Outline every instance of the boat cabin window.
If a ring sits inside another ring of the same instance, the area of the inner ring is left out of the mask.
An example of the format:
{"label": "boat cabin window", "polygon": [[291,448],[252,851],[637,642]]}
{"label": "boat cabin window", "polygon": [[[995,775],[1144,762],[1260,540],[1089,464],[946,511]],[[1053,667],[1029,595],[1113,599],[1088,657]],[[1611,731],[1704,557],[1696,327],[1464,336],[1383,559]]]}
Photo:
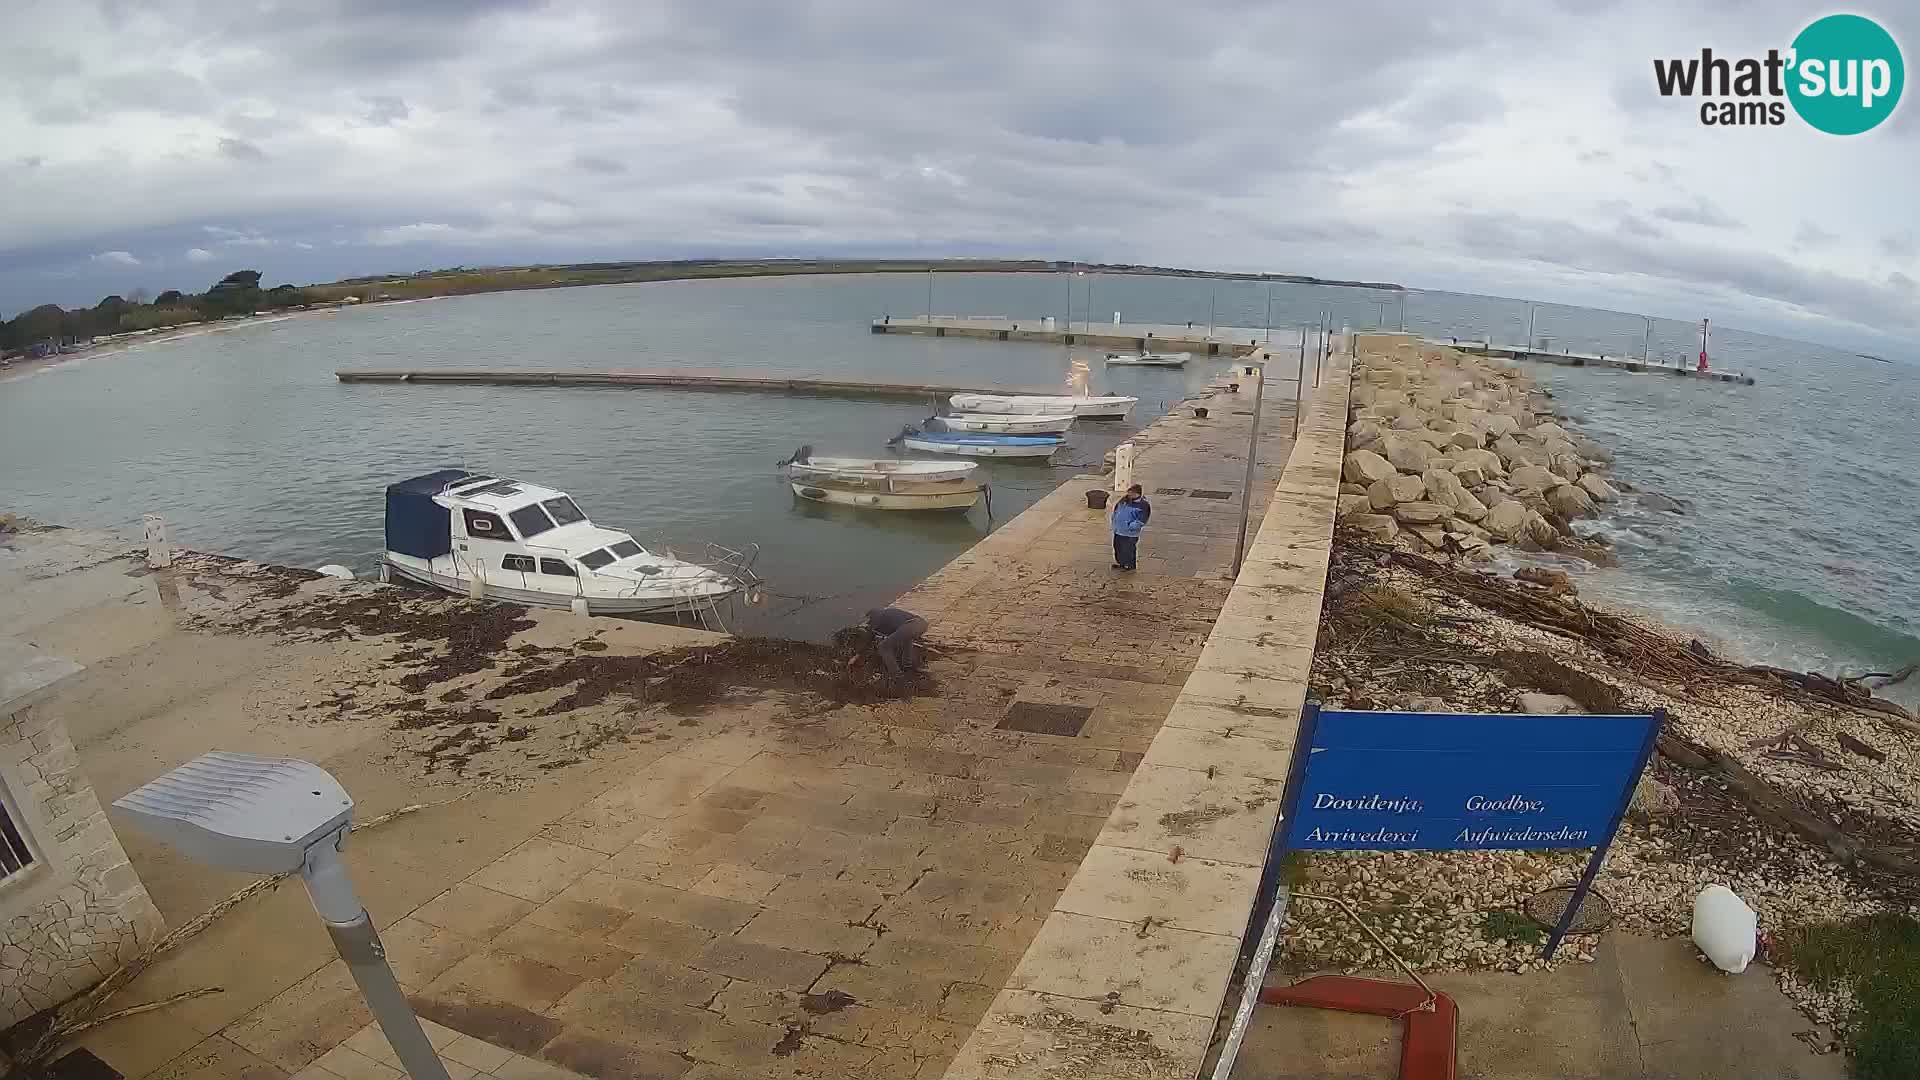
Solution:
{"label": "boat cabin window", "polygon": [[599,549],[578,557],[579,562],[590,569],[598,569],[612,563],[616,557],[606,549]]}
{"label": "boat cabin window", "polygon": [[617,542],[608,549],[616,559],[622,559],[634,556],[642,553],[641,546],[632,540]]}
{"label": "boat cabin window", "polygon": [[561,560],[550,558],[541,558],[539,562],[540,572],[544,574],[564,576],[577,576],[574,571],[568,564]]}
{"label": "boat cabin window", "polygon": [[474,538],[507,541],[513,539],[503,520],[491,513],[463,507],[463,512],[467,536]]}
{"label": "boat cabin window", "polygon": [[505,555],[502,559],[502,568],[509,571],[530,572],[535,571],[535,562],[532,557],[519,555]]}
{"label": "boat cabin window", "polygon": [[523,539],[532,537],[552,529],[554,525],[540,505],[534,504],[511,512],[508,516]]}
{"label": "boat cabin window", "polygon": [[581,512],[569,497],[563,496],[548,500],[542,504],[550,514],[557,525],[566,525],[586,520],[586,516]]}

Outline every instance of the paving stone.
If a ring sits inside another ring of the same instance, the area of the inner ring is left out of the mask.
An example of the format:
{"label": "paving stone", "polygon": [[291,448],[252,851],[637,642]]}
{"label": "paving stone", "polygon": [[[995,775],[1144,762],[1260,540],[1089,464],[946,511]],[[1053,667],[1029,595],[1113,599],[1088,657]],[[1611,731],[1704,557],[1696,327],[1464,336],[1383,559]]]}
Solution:
{"label": "paving stone", "polygon": [[637,994],[691,1007],[705,1007],[728,983],[727,977],[650,956],[632,957],[614,973],[602,981],[612,992]]}
{"label": "paving stone", "polygon": [[[423,992],[425,996],[476,1004],[508,1004],[536,1011],[546,1008],[584,980],[582,976],[508,951],[491,948],[461,961],[437,979]],[[457,1023],[449,1025],[463,1031]]]}
{"label": "paving stone", "polygon": [[466,882],[461,882],[414,911],[412,917],[476,940],[487,940],[523,918],[537,906],[533,902]]}
{"label": "paving stone", "polygon": [[1218,862],[1187,856],[1176,863],[1158,852],[1096,846],[1090,849],[1075,878],[1057,899],[1056,910],[1136,925],[1151,917],[1155,923],[1237,939],[1244,932],[1262,871],[1260,867]]}
{"label": "paving stone", "polygon": [[809,988],[829,964],[829,960],[821,956],[728,938],[714,940],[689,964],[698,969],[781,989],[802,990]]}
{"label": "paving stone", "polygon": [[715,938],[712,932],[684,923],[674,922],[636,914],[604,938],[608,944],[632,954],[683,963],[701,954]]}
{"label": "paving stone", "polygon": [[588,978],[604,978],[626,963],[631,955],[600,939],[586,938],[533,922],[530,917],[506,931],[489,944],[492,948],[524,957],[561,971]]}
{"label": "paving stone", "polygon": [[847,919],[818,918],[792,911],[769,909],[761,912],[736,935],[734,940],[778,947],[825,956],[860,957],[880,937],[876,931],[865,926],[851,925]]}
{"label": "paving stone", "polygon": [[723,863],[717,865],[703,877],[689,887],[690,891],[745,903],[759,903],[777,887],[788,879],[784,876],[746,865]]}
{"label": "paving stone", "polygon": [[232,1024],[222,1032],[229,1040],[288,1073],[304,1068],[328,1050],[345,1041],[373,1018],[344,962],[333,961]]}
{"label": "paving stone", "polygon": [[423,987],[458,962],[482,947],[481,942],[417,918],[408,916],[379,931],[389,964],[403,987],[410,990]]}
{"label": "paving stone", "polygon": [[766,907],[783,909],[824,918],[855,922],[863,921],[885,902],[886,898],[878,889],[871,886],[852,883],[822,881],[802,878],[787,880],[772,891],[763,902]]}
{"label": "paving stone", "polygon": [[675,1080],[693,1068],[693,1063],[680,1054],[656,1047],[635,1047],[583,1031],[569,1030],[542,1048],[541,1056],[551,1062],[597,1080]]}
{"label": "paving stone", "polygon": [[470,877],[470,883],[536,903],[544,902],[590,870],[607,860],[608,856],[588,849],[536,837],[527,841]]}
{"label": "paving stone", "polygon": [[535,909],[526,916],[526,921],[588,939],[602,940],[633,916],[629,911],[610,905],[597,904],[556,897]]}

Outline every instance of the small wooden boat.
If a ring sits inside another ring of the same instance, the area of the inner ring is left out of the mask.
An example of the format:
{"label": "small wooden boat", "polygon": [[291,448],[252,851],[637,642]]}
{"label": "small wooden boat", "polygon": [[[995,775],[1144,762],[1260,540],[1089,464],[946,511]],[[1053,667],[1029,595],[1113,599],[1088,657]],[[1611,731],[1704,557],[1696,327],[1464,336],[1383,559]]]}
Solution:
{"label": "small wooden boat", "polygon": [[803,446],[787,461],[781,463],[795,480],[824,480],[862,482],[873,482],[893,479],[925,482],[967,478],[978,467],[978,463],[897,459],[881,459],[823,456],[812,455],[811,447]]}
{"label": "small wooden boat", "polygon": [[1183,367],[1190,358],[1190,353],[1164,353],[1143,352],[1135,354],[1108,353],[1105,358],[1105,364],[1112,365],[1171,367]]}
{"label": "small wooden boat", "polygon": [[1036,415],[1051,415],[1069,413],[1080,419],[1124,419],[1139,400],[1135,397],[1114,395],[1107,396],[999,395],[963,393],[949,397],[950,406],[961,413]]}
{"label": "small wooden boat", "polygon": [[839,481],[790,479],[790,485],[795,496],[812,501],[864,508],[900,511],[968,510],[979,501],[985,486],[969,478],[936,481],[891,479],[865,484]]}
{"label": "small wooden boat", "polygon": [[1065,440],[1059,435],[1038,436],[940,432],[924,432],[909,428],[890,441],[890,445],[900,445],[913,450],[973,457],[1034,458],[1048,457],[1065,444]]}
{"label": "small wooden boat", "polygon": [[1070,430],[1076,417],[1069,413],[1054,415],[1031,415],[966,413],[931,417],[926,421],[929,428],[952,431],[1000,434],[1063,434]]}

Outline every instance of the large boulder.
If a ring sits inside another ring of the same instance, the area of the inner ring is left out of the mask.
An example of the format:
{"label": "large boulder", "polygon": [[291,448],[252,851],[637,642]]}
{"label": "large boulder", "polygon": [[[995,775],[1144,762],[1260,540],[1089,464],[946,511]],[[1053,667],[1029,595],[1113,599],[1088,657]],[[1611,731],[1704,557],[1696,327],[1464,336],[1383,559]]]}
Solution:
{"label": "large boulder", "polygon": [[1438,456],[1434,448],[1420,441],[1395,434],[1382,439],[1381,452],[1394,469],[1405,473],[1421,474],[1433,465],[1434,458]]}
{"label": "large boulder", "polygon": [[1446,532],[1441,525],[1414,525],[1404,528],[1402,535],[1410,534],[1418,537],[1430,550],[1443,551],[1446,547]]}
{"label": "large boulder", "polygon": [[1490,533],[1507,541],[1516,541],[1523,536],[1528,517],[1527,507],[1517,501],[1509,500],[1492,506],[1481,523]]}
{"label": "large boulder", "polygon": [[1477,488],[1486,483],[1487,478],[1483,470],[1479,465],[1467,463],[1463,461],[1457,461],[1450,467],[1454,475],[1468,489]]}
{"label": "large boulder", "polygon": [[1609,463],[1614,460],[1614,455],[1606,448],[1593,440],[1582,437],[1576,437],[1573,442],[1575,452],[1587,459],[1596,462]]}
{"label": "large boulder", "polygon": [[1545,491],[1562,484],[1562,479],[1546,468],[1538,465],[1524,465],[1513,470],[1507,478],[1516,491]]}
{"label": "large boulder", "polygon": [[1555,440],[1571,443],[1571,435],[1555,423],[1548,422],[1535,425],[1528,433],[1537,440],[1544,442]]}
{"label": "large boulder", "polygon": [[1371,450],[1354,450],[1346,454],[1343,465],[1343,475],[1345,479],[1359,484],[1370,485],[1376,481],[1394,476],[1398,470],[1387,459]]}
{"label": "large boulder", "polygon": [[1484,517],[1487,511],[1485,506],[1467,491],[1461,480],[1451,472],[1437,468],[1428,470],[1421,478],[1429,500],[1447,507],[1456,516],[1472,521],[1477,521]]}
{"label": "large boulder", "polygon": [[1345,481],[1340,484],[1339,489],[1339,494],[1344,495],[1363,495],[1367,494],[1367,486],[1349,481]]}
{"label": "large boulder", "polygon": [[1547,491],[1546,496],[1549,504],[1555,512],[1566,518],[1592,516],[1595,512],[1595,505],[1593,499],[1585,490],[1573,484],[1562,484]]}
{"label": "large boulder", "polygon": [[1422,477],[1396,474],[1394,477],[1376,482],[1370,486],[1367,493],[1372,507],[1377,510],[1385,511],[1400,503],[1418,501],[1423,497],[1426,489]]}
{"label": "large boulder", "polygon": [[1379,514],[1354,514],[1347,520],[1376,540],[1390,543],[1398,533],[1398,525],[1393,517]]}
{"label": "large boulder", "polygon": [[1369,496],[1363,495],[1340,495],[1338,501],[1337,516],[1343,518],[1356,513],[1364,514],[1370,512],[1372,508]]}
{"label": "large boulder", "polygon": [[1587,473],[1578,479],[1578,486],[1596,501],[1607,502],[1615,499],[1618,495],[1608,483],[1595,473]]}
{"label": "large boulder", "polygon": [[1521,422],[1513,415],[1503,412],[1490,412],[1481,426],[1488,438],[1494,440],[1511,435],[1521,429]]}
{"label": "large boulder", "polygon": [[1541,464],[1544,459],[1539,449],[1521,444],[1512,435],[1504,435],[1493,442],[1492,448],[1507,469],[1511,469],[1532,464]]}
{"label": "large boulder", "polygon": [[1456,430],[1447,436],[1446,444],[1464,449],[1479,449],[1483,443],[1483,437],[1472,430]]}
{"label": "large boulder", "polygon": [[1394,431],[1414,432],[1424,428],[1424,423],[1418,413],[1411,410],[1407,410],[1396,417],[1391,426]]}
{"label": "large boulder", "polygon": [[1560,541],[1560,532],[1545,516],[1536,511],[1529,510],[1522,530],[1521,543],[1523,547],[1535,550],[1554,550]]}
{"label": "large boulder", "polygon": [[1393,510],[1393,518],[1404,525],[1440,525],[1450,516],[1449,508],[1438,503],[1425,501],[1397,504]]}
{"label": "large boulder", "polygon": [[1381,425],[1373,420],[1359,419],[1350,424],[1347,430],[1347,445],[1352,448],[1363,448],[1379,441],[1385,435]]}
{"label": "large boulder", "polygon": [[1488,478],[1506,475],[1506,469],[1497,453],[1486,449],[1468,449],[1462,451],[1457,460],[1460,465],[1470,464],[1478,466]]}

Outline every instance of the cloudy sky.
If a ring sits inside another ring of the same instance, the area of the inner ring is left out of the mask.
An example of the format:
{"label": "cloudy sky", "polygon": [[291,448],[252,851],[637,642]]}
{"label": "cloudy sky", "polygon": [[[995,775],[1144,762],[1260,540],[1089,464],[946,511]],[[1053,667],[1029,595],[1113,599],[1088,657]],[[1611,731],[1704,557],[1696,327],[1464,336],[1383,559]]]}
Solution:
{"label": "cloudy sky", "polygon": [[[1873,134],[1837,139],[1802,126],[1707,129],[1692,104],[1656,95],[1652,57],[1765,54],[1828,8],[1812,3],[1545,2],[996,0],[934,5],[902,0],[11,0],[0,40],[0,315],[43,302],[88,303],[111,291],[203,288],[228,268],[256,267],[275,283],[458,264],[749,254],[1021,255],[1359,277],[1719,321],[1831,342],[1920,341],[1920,103],[1908,102]],[[1904,42],[1920,41],[1920,17],[1889,3],[1863,7]]]}

